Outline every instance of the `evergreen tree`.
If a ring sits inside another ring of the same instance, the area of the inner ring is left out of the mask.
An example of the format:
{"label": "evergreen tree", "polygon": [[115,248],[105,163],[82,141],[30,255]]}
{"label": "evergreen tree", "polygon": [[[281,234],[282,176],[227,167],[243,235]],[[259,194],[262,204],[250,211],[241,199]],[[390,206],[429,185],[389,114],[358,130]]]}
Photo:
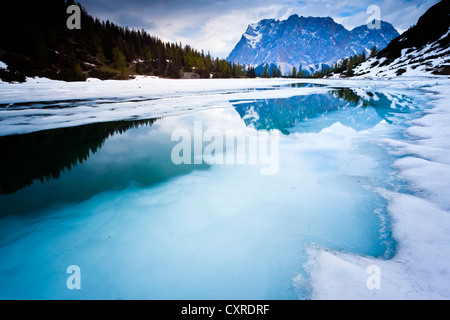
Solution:
{"label": "evergreen tree", "polygon": [[257,77],[256,73],[255,68],[250,66],[248,69],[247,73],[247,77],[250,78],[255,78]]}
{"label": "evergreen tree", "polygon": [[354,75],[353,70],[353,64],[351,63],[349,63],[347,69],[346,75],[349,77],[352,77]]}
{"label": "evergreen tree", "polygon": [[151,64],[153,62],[153,58],[151,50],[148,48],[147,48],[145,56],[145,62]]}
{"label": "evergreen tree", "polygon": [[115,47],[113,50],[112,55],[113,53],[113,59],[115,67],[123,74],[126,72],[127,64],[127,62],[125,56],[122,52],[118,47]]}
{"label": "evergreen tree", "polygon": [[294,66],[291,73],[291,77],[295,78],[298,77],[297,68]]}
{"label": "evergreen tree", "polygon": [[348,68],[349,61],[348,58],[347,58],[343,59],[343,61],[341,67],[344,71],[345,70]]}
{"label": "evergreen tree", "polygon": [[281,68],[282,67],[278,66],[276,76],[277,77],[279,78],[282,77],[282,73]]}
{"label": "evergreen tree", "polygon": [[76,63],[75,67],[74,68],[74,80],[85,80],[85,77],[81,67],[79,63]]}
{"label": "evergreen tree", "polygon": [[269,76],[267,63],[264,67],[264,72],[263,70],[262,78],[268,78]]}
{"label": "evergreen tree", "polygon": [[96,48],[96,55],[97,59],[101,62],[99,63],[104,63],[106,60],[103,49],[104,48],[100,45],[99,44]]}
{"label": "evergreen tree", "polygon": [[271,71],[270,78],[276,78],[277,76],[277,68],[272,68]]}
{"label": "evergreen tree", "polygon": [[375,57],[378,53],[377,47],[375,45],[371,50],[370,58],[371,56],[371,58]]}
{"label": "evergreen tree", "polygon": [[212,60],[210,55],[209,52],[205,59],[205,67],[208,74],[208,75],[211,74],[212,62]]}
{"label": "evergreen tree", "polygon": [[300,78],[306,78],[307,76],[307,72],[301,69],[300,69],[297,74],[297,77]]}

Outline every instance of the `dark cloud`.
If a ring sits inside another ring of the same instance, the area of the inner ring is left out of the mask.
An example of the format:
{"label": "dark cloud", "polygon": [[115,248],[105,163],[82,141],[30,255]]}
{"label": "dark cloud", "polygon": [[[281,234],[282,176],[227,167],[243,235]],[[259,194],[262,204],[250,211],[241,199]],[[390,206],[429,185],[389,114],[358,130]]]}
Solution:
{"label": "dark cloud", "polygon": [[248,24],[253,23],[265,18],[285,19],[289,15],[294,13],[306,16],[329,16],[349,29],[366,23],[368,6],[373,5],[379,6],[382,14],[382,19],[392,24],[401,32],[413,25],[417,20],[429,7],[438,2],[438,0],[363,0],[359,1],[337,0],[280,0],[276,1],[270,0],[190,0],[130,0],[126,1],[110,0],[80,0],[81,5],[85,7],[90,14],[103,20],[109,20],[119,25],[126,26],[137,29],[145,29],[151,33],[168,41],[177,41],[187,42],[197,48],[206,50],[225,58],[239,39]]}

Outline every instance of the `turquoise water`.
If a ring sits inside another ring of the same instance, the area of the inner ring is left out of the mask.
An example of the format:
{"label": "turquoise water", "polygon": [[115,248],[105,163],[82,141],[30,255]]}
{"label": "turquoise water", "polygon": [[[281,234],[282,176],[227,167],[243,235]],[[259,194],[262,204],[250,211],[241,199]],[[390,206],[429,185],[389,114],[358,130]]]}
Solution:
{"label": "turquoise water", "polygon": [[[292,278],[306,274],[302,264],[308,259],[304,249],[312,244],[388,259],[395,253],[395,242],[392,238],[386,200],[379,195],[377,188],[396,190],[404,188],[390,165],[395,159],[379,140],[385,138],[401,139],[406,121],[414,116],[418,103],[400,94],[395,97],[400,103],[392,103],[392,96],[374,92],[364,99],[351,90],[335,88],[324,94],[314,94],[289,98],[249,101],[230,101],[231,107],[214,109],[159,119],[103,123],[0,138],[2,151],[0,189],[0,268],[1,298],[38,299],[289,299],[308,298],[309,286],[293,287]],[[251,136],[266,130],[280,131],[279,169],[275,175],[261,175],[260,165],[244,164],[222,165],[218,164],[174,165],[170,153],[177,143],[171,139],[172,132],[181,128],[193,134],[195,122],[224,133],[229,129],[241,136]],[[66,268],[77,264],[81,271],[82,290],[68,290]]]}

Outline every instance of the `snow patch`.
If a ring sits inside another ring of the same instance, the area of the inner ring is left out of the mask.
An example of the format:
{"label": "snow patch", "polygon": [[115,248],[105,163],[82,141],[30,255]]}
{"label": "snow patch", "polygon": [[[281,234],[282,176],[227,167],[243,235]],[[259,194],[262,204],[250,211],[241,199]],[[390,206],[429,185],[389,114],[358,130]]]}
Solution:
{"label": "snow patch", "polygon": [[247,40],[247,43],[254,49],[256,48],[257,44],[261,41],[262,37],[262,34],[260,33],[256,33],[256,35],[251,35],[247,33],[245,33],[244,36]]}

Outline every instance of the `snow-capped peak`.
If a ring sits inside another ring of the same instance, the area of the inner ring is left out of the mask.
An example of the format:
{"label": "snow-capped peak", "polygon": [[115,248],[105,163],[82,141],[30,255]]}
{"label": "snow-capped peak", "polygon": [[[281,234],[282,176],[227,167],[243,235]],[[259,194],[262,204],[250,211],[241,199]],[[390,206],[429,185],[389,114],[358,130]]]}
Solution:
{"label": "snow-capped peak", "polygon": [[400,34],[388,23],[382,21],[380,30],[369,30],[366,25],[361,26],[349,31],[329,17],[307,17],[292,15],[286,20],[265,19],[257,23],[250,24],[241,39],[227,59],[231,62],[249,65],[273,64],[301,68],[315,68],[324,64],[330,65],[338,60],[364,51],[368,52],[374,46],[380,49],[385,47],[391,40]]}

